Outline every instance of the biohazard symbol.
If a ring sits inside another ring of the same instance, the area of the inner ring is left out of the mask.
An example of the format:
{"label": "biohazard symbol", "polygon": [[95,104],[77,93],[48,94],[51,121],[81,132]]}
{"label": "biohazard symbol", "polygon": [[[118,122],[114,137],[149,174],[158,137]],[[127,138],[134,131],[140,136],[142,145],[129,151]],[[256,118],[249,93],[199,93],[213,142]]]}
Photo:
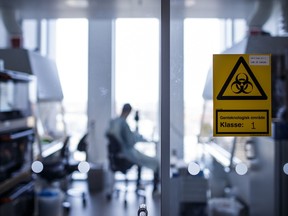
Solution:
{"label": "biohazard symbol", "polygon": [[241,73],[236,76],[236,80],[232,83],[231,87],[232,91],[236,94],[238,94],[242,93],[247,94],[251,93],[253,89],[253,85],[252,84],[249,80],[248,76],[246,74],[242,73]]}
{"label": "biohazard symbol", "polygon": [[[223,86],[217,97],[218,100],[267,100],[267,96],[258,81],[250,68],[243,57],[240,57],[236,63],[229,76]],[[239,68],[242,64],[245,70],[245,73],[241,72],[238,72]],[[257,92],[257,94],[252,94],[252,92]],[[228,91],[229,87],[232,91]],[[231,92],[232,93],[227,93],[227,92]]]}

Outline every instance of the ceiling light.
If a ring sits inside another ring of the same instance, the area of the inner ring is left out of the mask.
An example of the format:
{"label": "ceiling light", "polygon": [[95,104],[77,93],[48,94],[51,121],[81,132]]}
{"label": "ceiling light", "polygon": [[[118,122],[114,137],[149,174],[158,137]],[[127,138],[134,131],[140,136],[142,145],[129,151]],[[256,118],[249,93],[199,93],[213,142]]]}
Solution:
{"label": "ceiling light", "polygon": [[191,7],[195,5],[196,3],[196,1],[194,0],[186,0],[184,1],[185,7]]}
{"label": "ceiling light", "polygon": [[68,6],[76,8],[87,8],[89,6],[89,2],[86,0],[67,0],[66,3]]}

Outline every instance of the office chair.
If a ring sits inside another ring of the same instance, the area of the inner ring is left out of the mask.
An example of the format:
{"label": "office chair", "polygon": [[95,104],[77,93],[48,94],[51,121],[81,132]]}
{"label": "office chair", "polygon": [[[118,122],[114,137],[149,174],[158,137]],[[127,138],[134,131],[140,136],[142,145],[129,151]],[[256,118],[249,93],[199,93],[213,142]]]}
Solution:
{"label": "office chair", "polygon": [[[130,161],[122,156],[120,155],[121,151],[121,146],[117,139],[111,135],[107,135],[108,140],[109,140],[107,148],[108,148],[108,152],[109,166],[110,169],[113,173],[115,178],[115,173],[117,172],[121,172],[125,177],[125,187],[123,193],[124,191],[124,205],[126,208],[127,204],[127,199],[128,185],[129,181],[127,175],[128,172],[135,164]],[[145,190],[145,189],[136,187],[136,192],[138,196],[143,198],[145,204],[146,201]],[[118,196],[121,191],[122,190],[118,188],[114,188],[114,184],[113,183],[113,188],[111,192],[107,194],[107,200],[111,200],[113,193],[115,192],[117,196]],[[137,181],[139,181],[140,174],[139,173],[141,171],[141,167],[138,166],[138,178]]]}
{"label": "office chair", "polygon": [[84,134],[83,136],[80,140],[77,146],[77,149],[78,151],[87,153],[87,146],[88,148],[87,139],[86,141],[88,134],[89,133]]}
{"label": "office chair", "polygon": [[[74,160],[73,164],[70,160],[70,153],[69,146],[70,136],[67,136],[60,151],[59,156],[55,159],[43,161],[43,171],[37,174],[51,186],[54,183],[58,182],[58,183],[64,180],[66,185],[66,182],[70,179],[72,172],[78,171],[78,166],[80,162],[75,162]],[[86,194],[84,191],[77,194],[68,192],[71,190],[73,190],[73,188],[69,189],[65,187],[64,191],[66,200],[69,196],[78,196],[82,198],[82,203],[85,208],[86,205]],[[63,205],[64,209],[68,212],[70,209],[70,203],[64,200]],[[86,140],[82,138],[79,143],[78,145]],[[86,138],[87,135],[85,134],[85,138]]]}

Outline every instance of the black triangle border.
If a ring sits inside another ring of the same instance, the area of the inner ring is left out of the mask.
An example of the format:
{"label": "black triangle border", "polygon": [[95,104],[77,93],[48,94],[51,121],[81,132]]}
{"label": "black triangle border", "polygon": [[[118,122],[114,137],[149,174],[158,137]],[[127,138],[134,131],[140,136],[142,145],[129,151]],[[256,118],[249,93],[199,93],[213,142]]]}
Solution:
{"label": "black triangle border", "polygon": [[[226,81],[223,86],[221,90],[217,96],[217,100],[267,100],[268,98],[266,94],[262,88],[258,81],[254,75],[252,71],[245,60],[241,55],[235,65]],[[230,82],[241,64],[243,64],[244,67],[258,89],[261,95],[259,96],[225,96],[223,95],[227,88]]]}

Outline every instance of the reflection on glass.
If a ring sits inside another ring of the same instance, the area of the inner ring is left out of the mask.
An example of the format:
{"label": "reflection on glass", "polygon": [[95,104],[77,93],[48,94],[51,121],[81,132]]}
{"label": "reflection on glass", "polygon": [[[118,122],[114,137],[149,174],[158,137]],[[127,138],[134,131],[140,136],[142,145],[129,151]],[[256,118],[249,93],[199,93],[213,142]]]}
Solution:
{"label": "reflection on glass", "polygon": [[52,102],[40,102],[38,105],[38,117],[37,122],[38,132],[40,136],[42,144],[53,142],[52,141],[56,140],[61,139],[64,137],[65,133],[65,126],[63,116],[63,112],[61,102],[54,101]]}

